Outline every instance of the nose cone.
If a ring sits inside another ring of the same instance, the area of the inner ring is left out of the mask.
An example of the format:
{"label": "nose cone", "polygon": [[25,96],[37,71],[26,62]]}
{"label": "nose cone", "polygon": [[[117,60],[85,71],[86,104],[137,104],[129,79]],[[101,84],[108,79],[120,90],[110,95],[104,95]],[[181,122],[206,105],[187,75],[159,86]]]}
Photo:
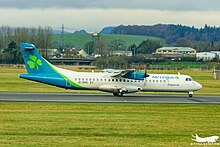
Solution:
{"label": "nose cone", "polygon": [[195,82],[196,90],[200,90],[202,87],[202,85],[197,82]]}

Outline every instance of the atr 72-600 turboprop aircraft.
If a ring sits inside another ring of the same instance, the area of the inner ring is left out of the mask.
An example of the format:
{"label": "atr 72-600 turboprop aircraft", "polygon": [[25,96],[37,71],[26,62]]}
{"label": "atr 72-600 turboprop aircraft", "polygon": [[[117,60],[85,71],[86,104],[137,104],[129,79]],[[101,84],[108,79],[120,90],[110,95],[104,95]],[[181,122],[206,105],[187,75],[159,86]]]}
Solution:
{"label": "atr 72-600 turboprop aircraft", "polygon": [[113,93],[114,96],[122,96],[126,93],[131,93],[141,91],[174,92],[188,92],[190,98],[193,96],[193,92],[198,90],[202,88],[202,86],[191,78],[190,76],[177,74],[149,74],[141,72],[138,72],[132,69],[128,70],[119,70],[107,69],[102,72],[98,73],[92,72],[77,72],[59,68],[54,66],[51,64],[41,56],[36,48],[33,44],[21,43],[20,46],[21,51],[26,67],[28,74],[20,74],[20,78],[22,78],[47,84],[67,89],[88,90],[98,90]]}

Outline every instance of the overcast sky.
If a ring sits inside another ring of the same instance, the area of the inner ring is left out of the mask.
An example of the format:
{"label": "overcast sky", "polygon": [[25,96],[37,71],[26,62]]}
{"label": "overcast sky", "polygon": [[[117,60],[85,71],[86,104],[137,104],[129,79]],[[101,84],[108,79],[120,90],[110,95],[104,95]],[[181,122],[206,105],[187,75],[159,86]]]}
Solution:
{"label": "overcast sky", "polygon": [[97,31],[106,26],[115,26],[123,24],[126,25],[149,25],[161,23],[172,24],[181,24],[198,27],[202,27],[206,24],[213,26],[220,26],[220,0],[0,0],[0,25],[9,25],[13,27],[22,26],[26,27],[51,26],[55,29],[61,27],[62,23],[71,30],[85,29],[91,32]]}

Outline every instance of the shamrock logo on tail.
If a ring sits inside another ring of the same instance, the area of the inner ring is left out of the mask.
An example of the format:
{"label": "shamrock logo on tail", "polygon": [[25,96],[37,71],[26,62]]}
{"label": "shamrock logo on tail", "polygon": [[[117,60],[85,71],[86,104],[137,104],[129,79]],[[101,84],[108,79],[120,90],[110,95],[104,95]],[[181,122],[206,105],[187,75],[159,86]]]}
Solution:
{"label": "shamrock logo on tail", "polygon": [[32,69],[36,67],[37,71],[39,68],[39,66],[42,66],[42,61],[40,59],[36,59],[38,58],[34,55],[30,55],[30,57],[29,55],[30,61],[27,62],[30,68]]}

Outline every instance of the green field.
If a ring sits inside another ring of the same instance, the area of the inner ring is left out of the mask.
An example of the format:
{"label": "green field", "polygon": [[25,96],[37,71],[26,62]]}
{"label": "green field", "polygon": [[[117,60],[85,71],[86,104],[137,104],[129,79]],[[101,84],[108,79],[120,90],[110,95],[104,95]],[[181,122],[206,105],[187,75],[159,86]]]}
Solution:
{"label": "green field", "polygon": [[[165,44],[165,41],[162,39],[154,37],[141,36],[133,35],[122,35],[110,34],[106,34],[104,35],[100,35],[103,41],[107,42],[107,43],[111,41],[112,40],[119,39],[125,41],[125,43],[126,47],[127,47],[133,44],[139,45],[141,42],[148,39],[157,40],[161,41],[162,44]],[[73,45],[77,48],[82,49],[80,48],[84,48],[84,46],[87,42],[92,41],[92,35],[90,34],[65,34],[64,37],[64,44],[68,44]],[[56,42],[60,42],[60,38],[61,36],[60,34],[57,34],[53,35],[53,40]]]}
{"label": "green field", "polygon": [[[214,135],[219,135],[220,130],[219,126],[220,118],[220,105],[194,104],[105,104],[57,103],[5,102],[0,102],[0,146],[47,146],[110,146],[127,146],[131,147],[136,146],[191,146],[195,143],[192,139],[192,134],[198,134],[202,137],[206,137]],[[0,92],[70,92],[79,93],[80,91],[68,91],[58,88],[18,78],[18,74],[22,73],[26,73],[25,69],[7,68],[0,68]],[[191,75],[197,81],[205,87],[195,94],[213,94],[220,95],[220,82],[212,80],[212,71],[192,71],[180,71],[183,74]],[[177,73],[178,71],[149,71],[149,73]],[[92,91],[81,91],[83,92],[90,92]]]}
{"label": "green field", "polygon": [[73,146],[122,146],[126,147],[141,146],[190,146],[194,142],[191,135],[196,133],[203,137],[214,135],[219,135],[220,130],[219,126],[220,118],[220,112],[219,114],[220,105],[197,105],[175,104],[147,104],[143,105],[133,104],[90,104],[68,103],[16,103],[0,102],[0,146]]}
{"label": "green field", "polygon": [[[71,90],[67,90],[47,85],[18,78],[19,73],[26,73],[26,69],[6,68],[0,68],[0,92],[64,92],[81,93],[85,93],[83,92],[89,93],[93,92],[97,93],[99,91],[85,91]],[[189,70],[171,71],[166,70],[160,71],[156,70],[154,71],[150,70],[147,72],[152,73],[159,73],[176,74],[179,72],[182,74],[186,74],[192,76],[193,79],[197,81],[203,85],[203,88],[197,92],[195,92],[195,94],[216,95],[220,95],[220,81],[218,80],[213,80],[213,73],[211,70],[201,71],[197,70],[193,71]]]}

